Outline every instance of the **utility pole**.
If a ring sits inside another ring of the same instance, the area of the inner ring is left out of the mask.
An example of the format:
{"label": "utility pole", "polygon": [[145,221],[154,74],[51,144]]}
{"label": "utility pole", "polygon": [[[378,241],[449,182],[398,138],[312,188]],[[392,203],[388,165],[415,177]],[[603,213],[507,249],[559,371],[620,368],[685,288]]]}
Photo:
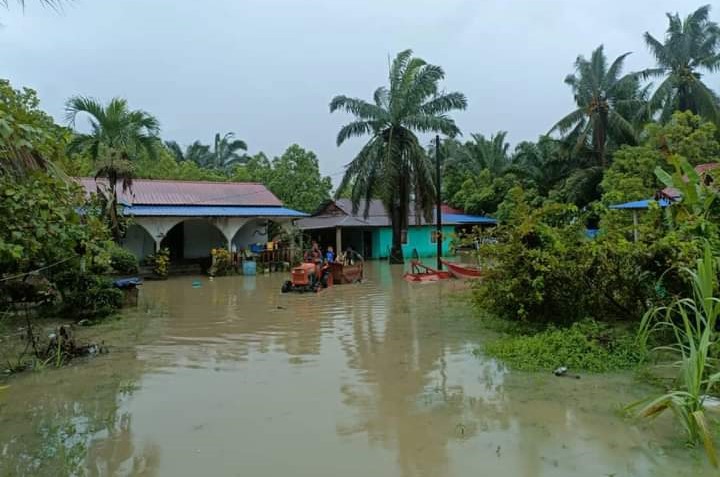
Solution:
{"label": "utility pole", "polygon": [[441,179],[440,156],[440,140],[439,135],[436,135],[435,142],[436,176],[436,231],[437,253],[437,269],[442,271],[442,251],[443,247],[442,226],[441,190]]}

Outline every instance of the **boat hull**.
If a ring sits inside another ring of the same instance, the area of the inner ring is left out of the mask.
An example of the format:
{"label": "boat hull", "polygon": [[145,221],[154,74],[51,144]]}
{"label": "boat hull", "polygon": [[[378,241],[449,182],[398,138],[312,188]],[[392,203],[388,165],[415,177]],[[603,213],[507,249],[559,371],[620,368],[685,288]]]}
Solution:
{"label": "boat hull", "polygon": [[479,266],[474,265],[462,264],[447,261],[446,259],[441,262],[447,267],[449,271],[455,278],[462,279],[477,279],[482,277],[482,271]]}

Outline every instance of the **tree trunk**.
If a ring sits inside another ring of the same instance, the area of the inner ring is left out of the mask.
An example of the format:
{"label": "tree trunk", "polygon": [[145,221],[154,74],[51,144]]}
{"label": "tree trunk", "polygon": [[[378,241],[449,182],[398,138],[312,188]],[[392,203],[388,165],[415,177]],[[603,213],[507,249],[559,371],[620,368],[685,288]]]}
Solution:
{"label": "tree trunk", "polygon": [[389,264],[404,264],[404,259],[402,251],[402,222],[400,207],[394,207],[390,214],[392,231],[392,242],[389,259]]}
{"label": "tree trunk", "polygon": [[118,203],[117,198],[117,175],[112,173],[108,174],[109,198],[108,212],[110,224],[110,231],[114,241],[119,244],[122,238],[117,210]]}
{"label": "tree trunk", "polygon": [[593,132],[593,142],[597,161],[604,171],[607,167],[607,163],[605,153],[607,139],[608,117],[608,113],[601,112],[598,122],[594,125]]}

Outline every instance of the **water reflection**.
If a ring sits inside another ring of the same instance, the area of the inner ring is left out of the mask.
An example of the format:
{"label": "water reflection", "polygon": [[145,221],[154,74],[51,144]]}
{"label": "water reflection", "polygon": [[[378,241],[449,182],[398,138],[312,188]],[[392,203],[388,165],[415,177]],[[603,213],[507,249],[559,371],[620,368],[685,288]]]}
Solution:
{"label": "water reflection", "polygon": [[144,287],[141,310],[127,316],[157,331],[143,338],[139,332],[114,337],[121,349],[86,365],[19,379],[0,404],[0,475],[59,475],[85,472],[90,475],[226,475],[401,476],[504,475],[542,476],[625,475],[712,475],[703,460],[681,449],[672,438],[676,431],[669,426],[636,427],[614,415],[615,404],[630,402],[642,393],[626,376],[583,377],[580,381],[508,372],[494,360],[474,356],[472,352],[486,337],[456,297],[462,283],[408,284],[400,279],[401,269],[384,266],[370,267],[366,284],[339,286],[317,295],[283,295],[278,292],[284,276],[224,277],[192,286],[194,278],[182,277]]}

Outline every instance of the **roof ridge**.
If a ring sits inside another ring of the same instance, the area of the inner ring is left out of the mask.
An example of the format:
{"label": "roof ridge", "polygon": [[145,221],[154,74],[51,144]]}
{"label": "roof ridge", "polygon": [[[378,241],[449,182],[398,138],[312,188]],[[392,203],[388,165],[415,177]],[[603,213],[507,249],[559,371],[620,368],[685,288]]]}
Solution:
{"label": "roof ridge", "polygon": [[[224,181],[202,180],[169,179],[159,179],[139,178],[135,178],[132,182],[159,182],[182,183],[191,183],[214,184],[225,184],[230,185],[239,184],[260,185],[267,187],[266,185],[261,182],[255,181],[248,181],[244,182],[236,181]],[[74,177],[80,180],[107,180],[104,178],[98,178],[85,176]]]}

